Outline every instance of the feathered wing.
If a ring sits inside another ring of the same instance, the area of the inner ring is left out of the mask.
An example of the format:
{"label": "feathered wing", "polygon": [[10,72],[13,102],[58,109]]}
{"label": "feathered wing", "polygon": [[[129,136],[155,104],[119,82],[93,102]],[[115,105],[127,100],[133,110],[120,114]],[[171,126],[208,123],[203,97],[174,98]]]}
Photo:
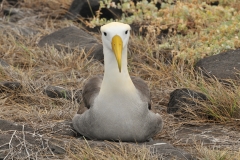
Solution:
{"label": "feathered wing", "polygon": [[148,103],[148,109],[151,110],[151,102],[150,95],[150,91],[146,82],[144,82],[144,80],[138,77],[132,76],[131,77],[132,81],[134,84],[136,88],[140,93],[141,95],[141,99],[144,101]]}
{"label": "feathered wing", "polygon": [[[99,93],[101,85],[103,78],[103,76],[99,76],[96,76],[88,80],[83,89],[82,95],[83,101],[80,106],[78,111],[77,114],[81,114],[92,106],[94,102],[94,100]],[[141,95],[141,99],[146,102],[148,103],[148,108],[150,111],[151,107],[150,92],[148,87],[146,83],[141,78],[133,76],[131,76],[132,81],[137,89]]]}
{"label": "feathered wing", "polygon": [[85,86],[84,85],[82,96],[83,94],[83,100],[85,105],[88,109],[93,105],[95,97],[99,94],[100,88],[102,83],[103,77],[103,76],[98,75],[100,76],[91,77],[93,78],[89,79]]}
{"label": "feathered wing", "polygon": [[103,78],[103,76],[99,75],[100,76],[95,76],[88,80],[84,87],[83,86],[82,96],[83,104],[82,102],[77,113],[78,114],[82,114],[84,111],[88,109],[93,105],[95,97],[97,96],[100,90],[101,85]]}

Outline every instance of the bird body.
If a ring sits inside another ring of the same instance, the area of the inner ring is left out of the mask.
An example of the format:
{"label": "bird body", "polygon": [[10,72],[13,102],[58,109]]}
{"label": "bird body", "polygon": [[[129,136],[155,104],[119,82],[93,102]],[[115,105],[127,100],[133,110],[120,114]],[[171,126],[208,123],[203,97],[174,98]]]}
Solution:
{"label": "bird body", "polygon": [[145,141],[153,136],[161,130],[163,124],[161,116],[152,112],[150,109],[150,93],[146,83],[142,79],[135,77],[130,77],[127,66],[127,46],[130,33],[130,26],[126,24],[115,22],[102,26],[101,28],[103,44],[104,62],[104,76],[96,76],[89,80],[84,87],[83,92],[83,98],[84,104],[87,109],[82,113],[75,115],[73,119],[73,126],[79,133],[91,139],[106,140],[112,140],[131,141],[140,142]]}

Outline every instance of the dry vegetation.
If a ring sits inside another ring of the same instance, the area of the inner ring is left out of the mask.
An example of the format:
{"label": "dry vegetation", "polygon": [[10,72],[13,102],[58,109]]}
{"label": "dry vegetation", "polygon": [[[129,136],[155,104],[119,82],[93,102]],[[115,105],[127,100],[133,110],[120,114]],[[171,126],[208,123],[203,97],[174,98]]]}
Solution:
{"label": "dry vegetation", "polygon": [[144,146],[140,147],[130,144],[121,144],[123,143],[118,144],[109,142],[107,142],[107,145],[103,147],[91,147],[89,143],[86,142],[85,144],[81,145],[75,143],[70,149],[69,147],[69,154],[70,158],[75,159],[82,159],[97,160],[114,159],[118,160],[127,159],[135,159],[148,160],[157,159],[157,156],[150,154],[149,149]]}
{"label": "dry vegetation", "polygon": [[[186,87],[204,93],[210,99],[210,103],[202,103],[201,114],[189,110],[189,118],[182,119],[182,123],[199,123],[203,122],[226,123],[224,122],[239,124],[240,118],[240,87],[238,82],[231,81],[233,88],[230,88],[215,80],[205,81],[201,74],[195,73],[194,68],[194,64],[198,59],[207,55],[216,54],[223,51],[240,47],[240,16],[240,7],[238,2],[233,0],[229,1],[222,0],[219,6],[210,6],[203,2],[211,3],[209,0],[185,0],[177,3],[175,7],[166,4],[166,8],[158,13],[162,16],[156,21],[152,21],[151,24],[155,29],[158,25],[169,28],[171,35],[164,38],[161,44],[157,44],[156,30],[145,37],[138,36],[133,34],[130,42],[129,70],[131,75],[139,76],[146,80],[151,90],[154,109],[162,115],[166,125],[163,132],[159,134],[156,138],[164,136],[172,126],[179,125],[166,112],[166,107],[169,97],[169,93],[175,89]],[[45,86],[52,85],[56,85],[65,87],[69,89],[79,88],[80,90],[86,80],[93,75],[103,73],[103,65],[93,60],[87,60],[85,55],[90,54],[76,49],[70,53],[63,51],[58,51],[52,47],[40,48],[36,45],[41,36],[43,36],[66,26],[74,25],[80,27],[80,24],[65,20],[59,20],[51,18],[57,15],[65,12],[64,8],[68,8],[72,0],[48,0],[39,1],[25,0],[20,5],[27,8],[42,9],[45,11],[41,17],[46,19],[35,22],[39,25],[29,24],[32,28],[38,30],[38,34],[28,38],[10,33],[6,34],[0,33],[0,57],[15,67],[10,69],[8,74],[0,67],[0,81],[15,81],[20,82],[23,86],[22,92],[16,93],[4,93],[0,94],[0,118],[30,125],[38,129],[41,126],[48,125],[59,121],[70,120],[77,111],[78,104],[64,99],[51,99],[42,93]],[[111,145],[103,150],[96,148],[92,148],[87,144],[82,144],[73,141],[72,144],[66,147],[67,151],[66,157],[74,159],[157,159],[152,154],[151,156],[146,148],[137,148],[133,146],[117,146]],[[219,150],[202,146],[198,144],[195,146],[191,146],[198,158],[207,160],[238,159],[240,156],[240,151]],[[190,20],[194,20],[194,24],[190,24]],[[202,7],[206,8],[203,13]],[[171,61],[174,63],[165,63]]]}

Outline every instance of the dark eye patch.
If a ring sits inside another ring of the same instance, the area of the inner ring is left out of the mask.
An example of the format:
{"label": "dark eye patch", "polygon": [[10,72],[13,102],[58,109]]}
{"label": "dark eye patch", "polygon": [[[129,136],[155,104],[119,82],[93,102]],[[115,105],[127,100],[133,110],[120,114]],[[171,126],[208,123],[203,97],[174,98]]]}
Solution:
{"label": "dark eye patch", "polygon": [[107,33],[105,32],[103,32],[106,37],[107,35]]}
{"label": "dark eye patch", "polygon": [[125,33],[126,35],[128,32],[128,30],[126,30]]}

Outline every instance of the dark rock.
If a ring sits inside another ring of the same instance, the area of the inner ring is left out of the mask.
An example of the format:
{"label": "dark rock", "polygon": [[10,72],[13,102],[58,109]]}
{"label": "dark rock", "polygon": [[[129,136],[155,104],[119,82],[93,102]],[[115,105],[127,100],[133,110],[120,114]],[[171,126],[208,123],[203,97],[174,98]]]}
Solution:
{"label": "dark rock", "polygon": [[75,46],[80,45],[89,44],[87,43],[93,44],[98,42],[96,38],[85,32],[85,31],[78,28],[74,26],[70,26],[59,30],[50,34],[50,35],[45,36],[40,40],[38,44],[40,47],[44,47],[46,45],[44,44],[53,45],[57,45],[55,44],[62,45],[70,45],[70,47],[77,47]]}
{"label": "dark rock", "polygon": [[[100,6],[99,0],[74,0],[71,5],[65,17],[69,19],[76,20],[78,16],[80,16],[86,18],[91,18],[95,16],[96,16],[96,11],[98,11]],[[101,12],[100,18],[104,18],[108,20],[113,19],[121,19],[121,17],[123,13],[121,9],[115,8],[111,6],[108,8],[103,8],[99,11]],[[117,5],[118,3],[122,3],[122,1],[121,0],[113,0],[111,1]],[[158,9],[162,8],[161,7],[161,3],[159,2],[158,2],[155,4]],[[137,2],[141,0],[133,0],[134,4],[136,5]],[[148,0],[148,2],[151,2],[151,0]],[[174,1],[173,5],[175,3]]]}
{"label": "dark rock", "polygon": [[[0,23],[7,24],[11,26],[9,27],[15,28],[15,26],[17,26],[21,28],[25,28],[28,30],[30,30],[36,34],[39,31],[37,31],[33,29],[33,26],[42,26],[42,25],[45,20],[45,18],[44,17],[39,15],[39,14],[36,10],[29,8],[5,8],[3,11],[5,21],[1,22]],[[13,23],[10,23],[11,22]],[[34,27],[35,28],[37,27]]]}
{"label": "dark rock", "polygon": [[180,149],[176,148],[170,144],[157,140],[155,141],[154,141],[146,143],[147,146],[150,146],[150,150],[152,154],[156,155],[164,159],[170,159],[187,160],[195,160],[196,158],[189,153],[186,152]]}
{"label": "dark rock", "polygon": [[60,122],[56,123],[56,124],[53,128],[53,132],[61,135],[65,135],[73,137],[75,137],[79,134],[73,129],[72,121],[63,121],[65,122]]}
{"label": "dark rock", "polygon": [[[98,11],[100,6],[99,1],[100,0],[74,0],[71,5],[69,9],[67,15],[66,13],[66,18],[74,20],[76,20],[79,15],[82,17],[87,18],[94,17],[96,12],[97,11]],[[120,19],[122,12],[121,10],[116,8],[111,7],[109,8],[102,8],[100,12],[102,13],[100,16],[100,18],[113,19]],[[120,2],[119,0],[114,0],[112,1],[116,4]]]}
{"label": "dark rock", "polygon": [[[34,129],[29,126],[24,126],[19,124],[13,123],[9,121],[0,119],[0,130],[3,131],[15,130],[18,131],[34,131]],[[0,144],[2,144],[1,142]]]}
{"label": "dark rock", "polygon": [[[102,44],[98,44],[94,46],[95,47],[91,49],[91,53],[89,57],[90,60],[91,58],[92,57],[97,60],[98,60],[103,63],[104,58],[103,53],[103,48]],[[87,46],[86,49],[84,50],[87,50]]]}
{"label": "dark rock", "polygon": [[7,62],[1,59],[0,60],[0,64],[3,68],[11,66],[7,63]]}
{"label": "dark rock", "polygon": [[0,82],[0,93],[4,92],[13,91],[18,91],[22,89],[22,85],[18,82]]}
{"label": "dark rock", "polygon": [[4,9],[3,12],[4,16],[10,16],[14,15],[18,13],[18,9],[13,8],[15,9],[11,9],[7,8],[9,9]]}
{"label": "dark rock", "polygon": [[[92,18],[97,15],[95,14],[99,9],[100,5],[98,0],[74,0],[71,5],[68,12],[65,16],[67,18],[72,20],[76,20],[80,17],[87,18]],[[103,18],[108,20],[113,19],[113,20],[117,19],[121,19],[121,17],[123,13],[121,9],[114,8],[110,6],[110,8],[102,8],[101,10],[100,19]],[[144,27],[142,32],[139,32],[139,30],[142,25],[139,23],[134,23],[136,24],[131,24],[132,30],[135,33],[142,33],[143,37],[145,34],[146,30]],[[99,32],[100,27],[98,26],[91,28],[87,26],[83,25],[85,28],[86,29],[91,32]],[[116,5],[122,1],[118,0],[112,0],[112,2],[116,4]],[[159,10],[161,6],[161,5],[158,1],[156,4],[156,6]],[[139,0],[134,0],[133,2],[136,4]],[[127,14],[126,12],[126,16],[130,16],[132,14]],[[148,24],[145,25],[148,26]]]}
{"label": "dark rock", "polygon": [[11,5],[15,6],[19,4],[20,0],[7,0],[7,3]]}
{"label": "dark rock", "polygon": [[5,8],[3,11],[4,16],[9,20],[7,21],[13,22],[17,22],[22,19],[29,17],[32,17],[34,15],[34,11],[30,9],[14,8]]}
{"label": "dark rock", "polygon": [[14,6],[18,6],[19,4],[22,0],[7,0],[3,1],[5,0],[0,0],[0,4],[1,3],[4,5],[9,6],[10,5]]}
{"label": "dark rock", "polygon": [[[34,159],[37,153],[43,152],[44,153],[48,153],[49,155],[53,154],[52,157],[55,154],[64,154],[65,150],[63,149],[64,145],[63,142],[56,139],[48,138],[43,138],[43,136],[39,134],[31,127],[26,125],[22,125],[10,122],[10,121],[0,119],[0,132],[1,130],[0,137],[0,159],[21,159],[30,158]],[[62,122],[60,126],[60,122],[55,126],[59,126],[56,131],[58,131],[58,133],[63,133],[59,135],[73,135],[67,130],[71,128],[71,123],[69,122]],[[61,132],[59,131],[60,127],[61,125],[62,130],[65,130],[65,132]]]}
{"label": "dark rock", "polygon": [[204,58],[196,63],[195,67],[197,71],[203,72],[203,75],[207,77],[215,77],[220,80],[229,79],[231,79],[236,80],[240,78],[240,49],[236,49],[238,50],[233,50],[222,53]]}
{"label": "dark rock", "polygon": [[79,50],[85,49],[85,52],[91,52],[89,58],[93,58],[99,60],[99,61],[103,61],[103,50],[102,46],[95,37],[94,37],[82,30],[77,28],[77,27],[72,26],[70,27],[64,28],[51,34],[44,37],[40,40],[38,44],[40,47],[44,47],[46,44],[51,46],[52,44],[56,49],[60,50],[65,49],[73,49],[77,47],[79,48]]}
{"label": "dark rock", "polygon": [[219,4],[219,0],[215,0],[217,1],[212,1],[209,3],[210,2],[206,3],[212,6],[218,6]]}
{"label": "dark rock", "polygon": [[44,95],[45,93],[48,97],[55,98],[59,98],[72,99],[72,96],[71,91],[69,91],[61,87],[55,86],[49,86],[44,89]]}
{"label": "dark rock", "polygon": [[193,145],[193,146],[200,143],[201,144],[205,146],[214,146],[215,148],[222,149],[227,148],[230,150],[238,150],[240,147],[240,143],[239,139],[240,135],[239,128],[235,125],[229,125],[223,124],[225,125],[217,124],[212,124],[214,123],[208,124],[204,123],[200,122],[201,123],[191,124],[187,124],[174,128],[174,129],[170,135],[175,135],[171,138],[175,139],[172,141],[177,141],[179,146],[189,145]]}
{"label": "dark rock", "polygon": [[[18,79],[19,75],[19,73],[15,70],[13,66],[9,65],[8,63],[1,59],[0,60],[0,68],[3,73],[5,73],[5,75],[10,75],[8,76],[13,77],[17,79]],[[0,93],[3,92],[15,91],[19,91],[21,88],[22,87],[20,83],[16,82],[0,82]]]}
{"label": "dark rock", "polygon": [[196,106],[199,105],[198,101],[207,101],[207,96],[201,93],[184,88],[180,89],[177,89],[170,93],[170,99],[168,105],[167,111],[169,114],[176,113],[178,111],[182,111],[187,106],[192,106],[193,109],[195,105]]}
{"label": "dark rock", "polygon": [[[53,125],[50,126],[45,128],[45,132],[47,128],[48,131],[49,129],[50,127],[51,129],[51,133],[62,135],[66,135],[68,136],[75,137],[77,134],[73,129],[72,121],[64,121],[62,122],[58,122]],[[0,119],[0,130],[3,131],[20,131],[29,132],[33,132],[34,130],[33,128],[27,125],[23,125],[11,122],[6,120]]]}
{"label": "dark rock", "polygon": [[6,35],[14,33],[14,34],[17,38],[18,35],[28,36],[32,36],[36,34],[38,32],[28,27],[20,26],[16,24],[9,22],[3,23],[2,24],[0,20],[0,29],[3,34],[8,34]]}
{"label": "dark rock", "polygon": [[46,124],[45,125],[38,128],[37,132],[40,134],[50,134],[54,136],[63,137],[63,136],[68,138],[71,137],[82,137],[82,135],[81,135],[75,131],[72,124],[72,120],[67,120],[58,122],[54,123]]}
{"label": "dark rock", "polygon": [[76,100],[79,104],[81,101],[81,90],[71,91],[61,87],[57,86],[49,86],[45,88],[43,92],[45,94],[49,97],[54,98],[64,98],[70,100],[74,100],[74,101]]}
{"label": "dark rock", "polygon": [[63,150],[63,147],[58,146],[60,141],[54,142],[53,143],[53,139],[49,139],[51,140],[48,142],[48,145],[51,151],[55,154],[65,154],[66,152],[64,148]]}
{"label": "dark rock", "polygon": [[[90,19],[94,17],[96,17],[96,12],[98,12],[100,8],[100,4],[98,0],[74,0],[68,11],[68,13],[64,16],[68,19],[74,20],[78,20],[80,18]],[[113,20],[117,19],[121,19],[121,18],[123,14],[124,13],[126,17],[133,15],[131,14],[133,13],[123,12],[122,9],[114,8],[111,4],[114,3],[115,3],[116,6],[119,3],[123,3],[122,0],[112,0],[112,1],[110,5],[109,8],[101,8],[100,13],[101,11],[100,17],[98,18],[102,19]],[[140,32],[139,29],[140,27],[138,26],[142,26],[142,23],[137,23],[136,21],[136,24],[131,24],[132,30],[134,33],[143,35],[144,37],[146,29],[145,28],[141,29],[144,30]],[[94,28],[91,28],[91,26],[87,26],[84,24],[83,23],[83,27],[89,31],[92,32],[99,32],[99,26],[95,26]],[[161,8],[161,4],[159,0],[158,2],[155,3],[155,6],[159,9]],[[132,2],[136,5],[140,0],[133,0]],[[158,36],[162,37],[163,33],[162,31],[161,34]],[[149,0],[148,0],[149,3],[153,1]],[[164,0],[164,3],[168,3],[167,1],[165,2]],[[146,24],[147,27],[150,24]],[[173,4],[176,2],[174,1],[172,4]]]}
{"label": "dark rock", "polygon": [[49,157],[54,156],[55,158],[56,154],[64,154],[65,150],[57,145],[56,144],[53,139],[45,139],[41,137],[43,136],[34,133],[13,131],[11,133],[9,132],[11,131],[0,134],[0,145],[1,143],[0,150],[0,159],[35,159],[36,155],[41,156],[39,153],[43,153],[48,154]]}

